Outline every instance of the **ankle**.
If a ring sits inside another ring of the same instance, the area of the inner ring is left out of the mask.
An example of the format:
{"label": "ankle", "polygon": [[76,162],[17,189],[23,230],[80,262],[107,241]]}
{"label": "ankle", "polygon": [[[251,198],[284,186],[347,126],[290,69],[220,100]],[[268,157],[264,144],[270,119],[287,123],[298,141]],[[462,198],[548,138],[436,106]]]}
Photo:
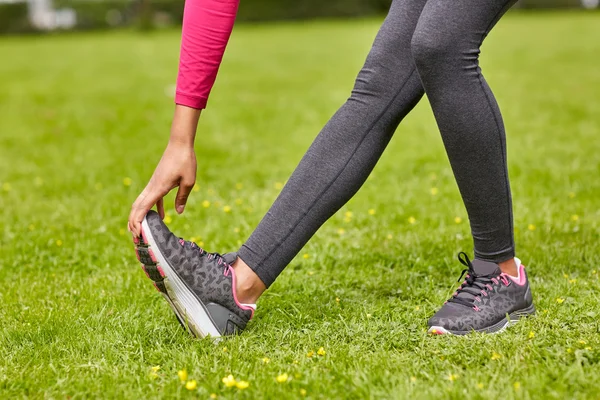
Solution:
{"label": "ankle", "polygon": [[519,267],[516,262],[514,257],[508,260],[500,263],[499,264],[500,270],[504,273],[514,277],[518,277],[519,275]]}
{"label": "ankle", "polygon": [[241,303],[250,304],[254,304],[266,289],[265,285],[255,272],[240,258],[238,257],[231,267],[235,270],[236,282],[236,296]]}

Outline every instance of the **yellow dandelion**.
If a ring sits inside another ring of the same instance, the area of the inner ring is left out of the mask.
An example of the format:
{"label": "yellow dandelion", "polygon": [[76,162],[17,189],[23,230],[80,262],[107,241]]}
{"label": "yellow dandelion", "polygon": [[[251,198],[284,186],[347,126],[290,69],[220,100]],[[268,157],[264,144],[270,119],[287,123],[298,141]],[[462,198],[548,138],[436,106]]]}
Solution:
{"label": "yellow dandelion", "polygon": [[579,216],[575,214],[576,215],[572,215],[571,218],[571,220],[575,222],[579,220]]}
{"label": "yellow dandelion", "polygon": [[375,209],[369,209],[368,212],[369,215],[375,215],[376,211]]}
{"label": "yellow dandelion", "polygon": [[300,388],[300,395],[304,397],[305,396],[307,395],[307,391],[306,390],[302,388],[301,390]]}
{"label": "yellow dandelion", "polygon": [[204,208],[206,208],[210,207],[211,203],[209,202],[211,201],[205,200],[201,203]]}
{"label": "yellow dandelion", "polygon": [[536,229],[536,226],[532,224],[529,224],[528,226],[528,230],[533,231]]}
{"label": "yellow dandelion", "polygon": [[385,237],[389,240],[391,240],[393,237],[393,235],[391,234],[389,234]]}
{"label": "yellow dandelion", "polygon": [[157,366],[154,366],[150,369],[154,372],[158,372],[161,368],[161,366],[159,365],[155,365]]}
{"label": "yellow dandelion", "polygon": [[532,331],[530,331],[528,335],[528,338],[531,339],[535,337],[535,333]]}
{"label": "yellow dandelion", "polygon": [[417,381],[417,378],[415,376],[411,376],[410,379],[411,382],[413,383]]}
{"label": "yellow dandelion", "polygon": [[177,374],[179,378],[182,383],[186,381],[188,377],[188,374],[186,370],[184,368],[183,370],[179,370]]}
{"label": "yellow dandelion", "polygon": [[436,196],[439,192],[438,188],[434,187],[433,186],[430,190],[431,195],[435,196],[435,194]]}
{"label": "yellow dandelion", "polygon": [[274,185],[275,189],[279,190],[283,188],[283,183],[279,182],[276,182]]}
{"label": "yellow dandelion", "polygon": [[592,270],[591,272],[592,274],[596,274],[598,272],[596,270]]}
{"label": "yellow dandelion", "polygon": [[414,224],[416,223],[416,219],[412,216],[408,218],[409,225],[410,224]]}
{"label": "yellow dandelion", "polygon": [[454,222],[457,224],[460,224],[462,222],[462,218],[457,216],[457,217],[454,218]]}
{"label": "yellow dandelion", "polygon": [[56,246],[61,247],[63,245],[63,241],[59,239],[57,240],[56,241]]}
{"label": "yellow dandelion", "polygon": [[211,393],[209,397],[212,399],[217,399],[218,395],[215,393]]}
{"label": "yellow dandelion", "polygon": [[563,273],[563,277],[566,279],[570,278],[569,277],[569,275],[565,273]]}
{"label": "yellow dandelion", "polygon": [[570,279],[569,282],[571,284],[575,284],[577,281],[577,279]]}
{"label": "yellow dandelion", "polygon": [[227,213],[231,212],[231,207],[229,205],[225,205],[223,208],[223,210],[226,214]]}
{"label": "yellow dandelion", "polygon": [[344,215],[347,218],[351,218],[353,217],[353,213],[350,211],[346,211]]}
{"label": "yellow dandelion", "polygon": [[237,190],[241,190],[243,188],[243,184],[238,182],[235,186]]}
{"label": "yellow dandelion", "polygon": [[304,259],[307,259],[311,256],[307,253],[305,253],[303,256]]}
{"label": "yellow dandelion", "polygon": [[587,346],[586,348],[585,346],[585,350],[590,351],[592,350],[592,347],[591,346]]}
{"label": "yellow dandelion", "polygon": [[493,352],[492,356],[491,357],[492,360],[498,360],[502,358],[502,355],[496,352]]}
{"label": "yellow dandelion", "polygon": [[324,347],[320,347],[317,352],[317,353],[319,356],[323,356],[326,355],[326,351],[325,351]]}
{"label": "yellow dandelion", "polygon": [[460,377],[456,374],[449,374],[447,378],[448,380],[452,382],[458,379]]}
{"label": "yellow dandelion", "polygon": [[562,304],[565,300],[564,298],[557,298],[556,301],[558,304]]}
{"label": "yellow dandelion", "polygon": [[238,227],[234,228],[234,232],[237,233],[241,232],[240,231],[240,229],[241,228]]}
{"label": "yellow dandelion", "polygon": [[158,374],[156,372],[152,371],[151,373],[150,371],[149,377],[154,380],[158,378]]}
{"label": "yellow dandelion", "polygon": [[343,228],[339,228],[337,231],[337,232],[339,235],[343,235],[345,234],[345,230]]}
{"label": "yellow dandelion", "polygon": [[234,199],[236,200],[234,201],[237,206],[238,204],[238,206],[243,204],[243,200],[239,198],[236,198],[238,199]]}
{"label": "yellow dandelion", "polygon": [[584,345],[588,343],[584,340],[579,340],[578,343]]}
{"label": "yellow dandelion", "polygon": [[204,242],[202,241],[200,241],[196,243],[199,247],[203,247],[204,246]]}
{"label": "yellow dandelion", "polygon": [[228,350],[228,348],[227,347],[223,347],[222,351],[225,352],[229,351]]}
{"label": "yellow dandelion", "polygon": [[372,316],[372,314],[368,313],[366,315],[367,318],[371,318]]}
{"label": "yellow dandelion", "polygon": [[132,179],[128,177],[124,177],[126,178],[123,178],[123,185],[129,187],[127,186],[131,186],[132,182]]}
{"label": "yellow dandelion", "polygon": [[35,230],[35,226],[34,224],[30,224],[28,228],[31,232],[32,231]]}
{"label": "yellow dandelion", "polygon": [[288,374],[286,373],[282,373],[284,374],[281,374],[276,377],[276,381],[279,383],[282,383],[287,382],[288,378]]}
{"label": "yellow dandelion", "polygon": [[7,192],[11,191],[12,188],[10,183],[5,183],[2,185],[2,189]]}
{"label": "yellow dandelion", "polygon": [[347,223],[351,222],[352,219],[348,217],[344,217],[343,221]]}
{"label": "yellow dandelion", "polygon": [[336,302],[339,303],[340,302],[340,298],[338,297],[336,297]]}
{"label": "yellow dandelion", "polygon": [[193,187],[193,192],[199,192],[200,190],[200,185],[197,183],[195,183]]}
{"label": "yellow dandelion", "polygon": [[235,386],[239,389],[242,390],[248,388],[249,386],[250,385],[248,381],[238,381]]}
{"label": "yellow dandelion", "polygon": [[166,224],[170,224],[172,222],[172,218],[169,214],[165,215],[164,222]]}
{"label": "yellow dandelion", "polygon": [[185,388],[188,390],[195,390],[197,387],[197,381],[195,380],[190,380],[185,384]]}
{"label": "yellow dandelion", "polygon": [[513,385],[514,389],[518,391],[519,389],[520,391],[521,386],[520,382],[515,382]]}
{"label": "yellow dandelion", "polygon": [[416,306],[415,309],[417,311],[421,310],[420,309],[420,306]]}
{"label": "yellow dandelion", "polygon": [[232,387],[236,385],[236,381],[233,375],[232,376],[231,374],[226,377],[222,378],[222,382],[224,383],[227,388]]}
{"label": "yellow dandelion", "polygon": [[312,350],[310,351],[306,354],[307,358],[312,358],[315,354],[316,353]]}
{"label": "yellow dandelion", "polygon": [[476,385],[479,390],[480,388],[480,390],[484,388],[484,387],[483,383],[477,383],[477,385]]}
{"label": "yellow dandelion", "polygon": [[315,272],[313,271],[309,271],[308,274],[310,276],[314,275]]}
{"label": "yellow dandelion", "polygon": [[293,364],[298,364],[299,363],[298,360],[293,360]]}
{"label": "yellow dandelion", "polygon": [[573,350],[570,348],[568,348],[567,351],[567,353],[570,353],[568,354],[572,353]]}
{"label": "yellow dandelion", "polygon": [[568,195],[568,197],[572,199],[573,198],[577,195],[573,192],[570,192]]}
{"label": "yellow dandelion", "polygon": [[271,360],[267,357],[264,357],[262,360],[262,361],[264,364],[268,364],[270,361]]}

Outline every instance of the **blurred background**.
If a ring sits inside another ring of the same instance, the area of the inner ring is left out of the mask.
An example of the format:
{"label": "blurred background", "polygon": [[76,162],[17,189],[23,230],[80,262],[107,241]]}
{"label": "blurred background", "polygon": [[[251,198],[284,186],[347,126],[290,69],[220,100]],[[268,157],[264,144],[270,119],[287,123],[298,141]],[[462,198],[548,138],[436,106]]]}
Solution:
{"label": "blurred background", "polygon": [[[181,23],[184,2],[180,0],[0,0],[0,34],[68,30],[106,29],[127,26],[133,26],[142,29],[151,29],[171,26]],[[333,0],[325,2],[321,0],[245,0],[241,2],[238,20],[247,21],[258,21],[303,19],[323,17],[352,17],[386,13],[391,0]],[[572,9],[578,8],[598,9],[600,0],[521,0],[514,8],[527,9],[553,8]]]}

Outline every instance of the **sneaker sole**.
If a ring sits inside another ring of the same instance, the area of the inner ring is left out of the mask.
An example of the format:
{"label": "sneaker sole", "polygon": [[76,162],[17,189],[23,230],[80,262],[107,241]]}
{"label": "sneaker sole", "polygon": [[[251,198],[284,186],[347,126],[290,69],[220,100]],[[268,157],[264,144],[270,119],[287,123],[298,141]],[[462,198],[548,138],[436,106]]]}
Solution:
{"label": "sneaker sole", "polygon": [[509,318],[502,320],[495,324],[485,328],[476,330],[475,329],[468,331],[460,331],[448,330],[440,326],[431,326],[427,332],[434,335],[466,335],[475,332],[479,332],[491,334],[497,334],[503,332],[509,327],[515,324],[525,317],[530,316],[535,314],[535,308],[533,304],[524,309],[515,311],[509,315]]}
{"label": "sneaker sole", "polygon": [[154,285],[165,299],[174,312],[181,325],[193,335],[200,338],[208,336],[215,338],[222,337],[203,304],[181,279],[162,254],[152,234],[145,217],[142,223],[142,238],[133,241],[136,247],[136,253],[148,278],[154,281]]}

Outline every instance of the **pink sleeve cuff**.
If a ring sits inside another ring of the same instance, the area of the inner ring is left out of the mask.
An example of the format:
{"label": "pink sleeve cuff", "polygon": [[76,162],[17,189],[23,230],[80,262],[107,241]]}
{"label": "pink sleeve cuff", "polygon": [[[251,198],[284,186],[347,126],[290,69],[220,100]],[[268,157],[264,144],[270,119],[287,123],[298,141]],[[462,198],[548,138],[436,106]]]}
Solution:
{"label": "pink sleeve cuff", "polygon": [[189,107],[197,109],[205,109],[206,107],[208,98],[206,97],[196,96],[182,93],[177,90],[175,97],[175,103],[179,105],[183,105]]}

